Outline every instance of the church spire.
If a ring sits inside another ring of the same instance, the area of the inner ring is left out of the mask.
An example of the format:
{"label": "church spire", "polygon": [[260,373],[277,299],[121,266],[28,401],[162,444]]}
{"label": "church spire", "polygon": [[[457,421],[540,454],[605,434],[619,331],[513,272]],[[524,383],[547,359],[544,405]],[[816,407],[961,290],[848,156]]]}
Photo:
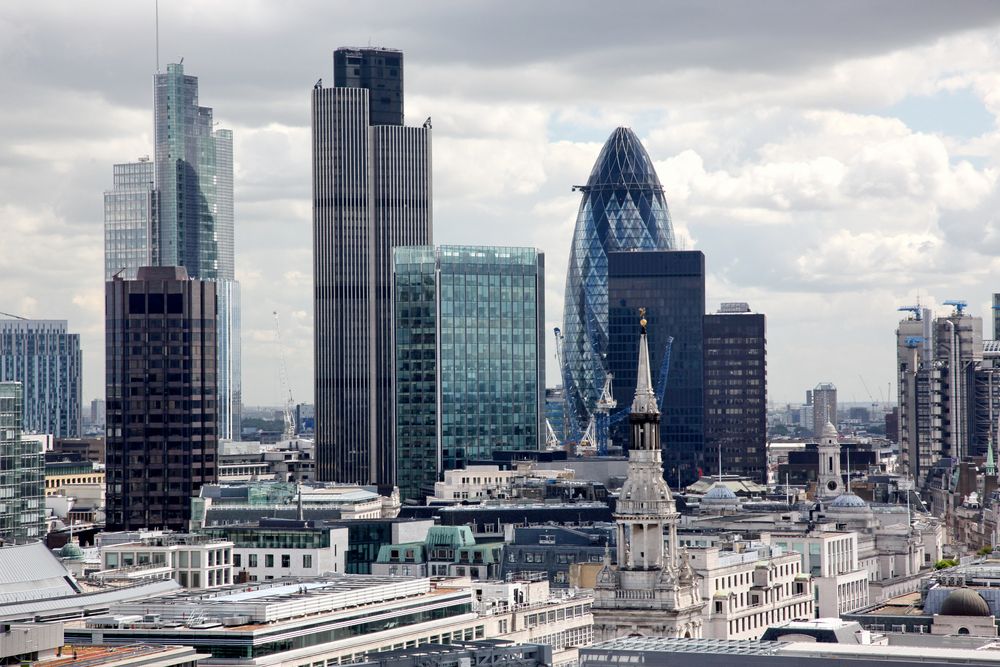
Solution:
{"label": "church spire", "polygon": [[645,308],[639,308],[640,318],[640,335],[637,374],[637,383],[634,398],[631,409],[631,415],[658,415],[659,411],[655,393],[653,388],[646,332],[647,321],[645,317]]}

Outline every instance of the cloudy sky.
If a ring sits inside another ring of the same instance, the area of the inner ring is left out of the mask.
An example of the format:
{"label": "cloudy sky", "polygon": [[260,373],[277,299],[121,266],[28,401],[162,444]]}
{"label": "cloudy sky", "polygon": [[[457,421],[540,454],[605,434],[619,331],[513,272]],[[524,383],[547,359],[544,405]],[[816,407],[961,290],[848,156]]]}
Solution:
{"label": "cloudy sky", "polygon": [[[584,182],[601,145],[616,124],[631,125],[643,139],[660,173],[679,239],[707,255],[709,309],[723,301],[744,300],[768,316],[769,394],[773,402],[801,401],[805,390],[822,380],[837,383],[842,401],[880,399],[893,383],[896,307],[917,301],[945,312],[942,301],[965,298],[975,314],[990,316],[989,294],[1000,289],[1000,127],[1000,3],[990,1],[674,2],[385,2],[160,0],[161,64],[184,58],[185,70],[200,77],[201,101],[235,134],[237,273],[243,284],[245,400],[250,404],[281,403],[271,311],[280,311],[294,398],[312,400],[309,93],[316,79],[332,80],[332,51],[336,46],[369,44],[402,48],[406,54],[406,113],[412,124],[434,117],[435,242],[535,245],[547,254],[547,328],[560,324],[566,261],[579,198],[569,187]],[[155,68],[153,0],[49,1],[0,3],[0,310],[31,317],[66,318],[83,337],[86,399],[103,396],[103,191],[110,187],[112,164],[152,153],[151,76]]]}

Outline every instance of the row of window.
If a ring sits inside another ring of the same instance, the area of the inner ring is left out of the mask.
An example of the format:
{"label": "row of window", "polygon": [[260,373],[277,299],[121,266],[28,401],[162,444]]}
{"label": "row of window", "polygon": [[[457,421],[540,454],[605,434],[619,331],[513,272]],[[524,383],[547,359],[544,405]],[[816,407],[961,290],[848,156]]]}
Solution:
{"label": "row of window", "polygon": [[[311,569],[314,561],[312,554],[303,554],[301,558],[302,568]],[[247,567],[252,568],[257,568],[259,564],[258,554],[247,554]],[[275,554],[264,554],[264,568],[275,568]],[[280,568],[291,568],[291,554],[280,554]],[[243,560],[242,554],[233,554],[233,563],[234,567],[242,567]]]}

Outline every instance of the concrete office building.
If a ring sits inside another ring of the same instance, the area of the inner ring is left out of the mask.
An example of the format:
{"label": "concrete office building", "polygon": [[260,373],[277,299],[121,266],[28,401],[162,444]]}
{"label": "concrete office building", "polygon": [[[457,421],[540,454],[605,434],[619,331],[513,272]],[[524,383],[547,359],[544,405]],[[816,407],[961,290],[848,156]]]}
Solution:
{"label": "concrete office building", "polygon": [[478,582],[471,586],[467,580],[337,575],[318,578],[297,578],[235,586],[216,591],[183,591],[133,603],[111,605],[109,614],[67,623],[65,639],[75,645],[152,643],[171,646],[188,645],[210,655],[202,664],[290,667],[306,664],[334,665],[361,662],[381,652],[434,644],[497,638],[519,643],[549,644],[552,648],[554,665],[574,665],[578,647],[592,643],[591,596],[551,594],[546,582]]}
{"label": "concrete office building", "polygon": [[[766,319],[764,314],[752,313],[747,303],[723,303],[718,313],[706,315],[704,321],[704,438],[703,470],[707,473],[741,475],[762,483],[767,483],[767,418]],[[717,470],[721,452],[722,470]]]}
{"label": "concrete office building", "polygon": [[327,574],[341,574],[346,571],[345,559],[349,549],[348,530],[345,526],[335,526],[322,523],[282,519],[261,518],[258,523],[217,526],[200,530],[201,534],[233,542],[233,572],[235,581],[268,581],[285,577],[316,576]]}
{"label": "concrete office building", "polygon": [[812,432],[815,437],[819,437],[822,433],[825,426],[828,422],[836,426],[838,422],[837,411],[837,390],[834,384],[829,382],[824,382],[817,385],[812,391]]}
{"label": "concrete office building", "polygon": [[469,461],[487,458],[496,450],[538,450],[545,438],[544,363],[544,255],[531,248],[465,246],[396,248],[394,256],[395,428],[398,485],[404,499],[422,500],[446,471],[463,468]]}
{"label": "concrete office building", "polygon": [[55,437],[80,437],[82,433],[81,394],[82,372],[82,358],[79,335],[68,332],[67,320],[35,320],[0,313],[0,382],[18,382],[22,384],[24,414],[23,427],[26,433],[50,434]]}
{"label": "concrete office building", "polygon": [[342,49],[334,53],[334,87],[313,86],[312,104],[313,247],[315,297],[314,320],[317,475],[320,480],[388,486],[395,484],[395,461],[393,440],[392,249],[397,246],[427,245],[432,242],[431,162],[430,121],[419,127],[403,126],[403,53],[397,50],[374,48]]}
{"label": "concrete office building", "polygon": [[23,427],[22,416],[24,412],[22,384],[15,382],[0,382],[0,499],[0,545],[21,543],[45,538],[44,459],[39,443],[21,438]]}
{"label": "concrete office building", "polygon": [[197,495],[202,485],[216,481],[218,436],[216,374],[217,307],[215,283],[188,278],[185,268],[141,267],[136,280],[115,279],[106,283],[106,365],[107,427],[106,478],[107,523],[110,530],[153,528],[187,529],[190,518],[190,497]]}

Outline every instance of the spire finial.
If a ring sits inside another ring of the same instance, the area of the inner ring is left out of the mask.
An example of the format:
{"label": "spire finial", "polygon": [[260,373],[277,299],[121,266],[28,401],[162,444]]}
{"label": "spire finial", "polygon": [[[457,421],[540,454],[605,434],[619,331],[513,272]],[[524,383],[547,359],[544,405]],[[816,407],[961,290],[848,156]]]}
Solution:
{"label": "spire finial", "polygon": [[722,466],[721,445],[721,441],[718,446],[718,452],[717,450],[718,458],[718,480],[721,484],[722,480]]}
{"label": "spire finial", "polygon": [[639,321],[641,329],[641,334],[645,335],[646,331],[647,321],[645,316],[646,314],[646,307],[640,307],[639,309],[640,321]]}

